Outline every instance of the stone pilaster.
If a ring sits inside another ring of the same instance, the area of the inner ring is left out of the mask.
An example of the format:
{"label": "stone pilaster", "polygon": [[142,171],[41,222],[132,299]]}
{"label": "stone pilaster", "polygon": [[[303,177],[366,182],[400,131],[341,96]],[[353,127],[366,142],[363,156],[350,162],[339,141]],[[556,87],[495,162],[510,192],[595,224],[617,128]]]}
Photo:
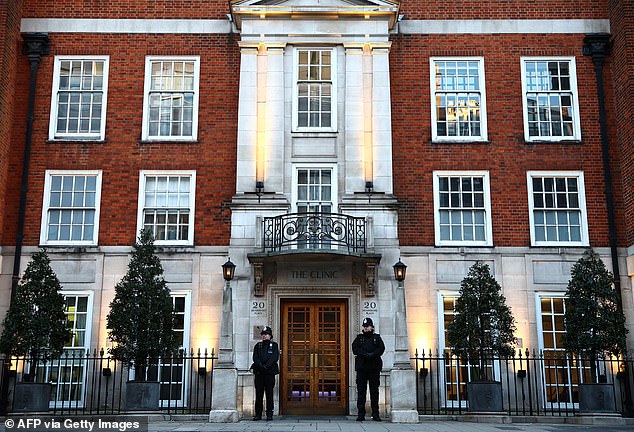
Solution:
{"label": "stone pilaster", "polygon": [[394,364],[390,374],[391,408],[391,421],[397,423],[418,423],[418,416],[416,398],[416,393],[411,390],[416,388],[416,372],[411,365],[409,351],[409,343],[406,314],[406,307],[403,282],[397,284],[393,294],[395,343]]}
{"label": "stone pilaster", "polygon": [[237,406],[238,396],[238,379],[237,370],[235,364],[235,356],[233,326],[233,312],[232,289],[229,281],[227,281],[223,293],[223,299],[221,329],[218,356],[218,362],[213,371],[212,408],[209,414],[209,422],[237,422],[239,418]]}

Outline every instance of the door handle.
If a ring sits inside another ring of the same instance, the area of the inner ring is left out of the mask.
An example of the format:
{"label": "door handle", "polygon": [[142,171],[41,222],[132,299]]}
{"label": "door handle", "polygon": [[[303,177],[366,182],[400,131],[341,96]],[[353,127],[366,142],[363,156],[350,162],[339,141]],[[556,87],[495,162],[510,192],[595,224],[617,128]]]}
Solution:
{"label": "door handle", "polygon": [[319,357],[318,353],[310,353],[310,367],[311,369],[319,367],[318,366]]}

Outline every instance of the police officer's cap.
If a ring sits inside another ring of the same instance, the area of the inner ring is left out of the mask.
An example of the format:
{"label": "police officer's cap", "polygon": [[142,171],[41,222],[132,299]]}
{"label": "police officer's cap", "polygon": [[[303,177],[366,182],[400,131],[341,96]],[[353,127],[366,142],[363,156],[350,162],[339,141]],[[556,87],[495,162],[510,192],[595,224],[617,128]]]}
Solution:
{"label": "police officer's cap", "polygon": [[364,318],[362,325],[364,327],[370,326],[374,326],[371,318]]}
{"label": "police officer's cap", "polygon": [[264,326],[262,329],[260,334],[268,334],[272,336],[273,334],[271,327],[267,326]]}

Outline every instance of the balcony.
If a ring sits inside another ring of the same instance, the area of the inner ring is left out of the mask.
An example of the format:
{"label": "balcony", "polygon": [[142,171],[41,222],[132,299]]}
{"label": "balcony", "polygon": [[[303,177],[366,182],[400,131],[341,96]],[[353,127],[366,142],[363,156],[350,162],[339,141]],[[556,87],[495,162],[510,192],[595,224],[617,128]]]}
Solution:
{"label": "balcony", "polygon": [[366,252],[366,219],[362,217],[354,217],[349,215],[334,213],[295,213],[263,218],[263,253],[276,253],[290,251],[336,251],[357,254]]}

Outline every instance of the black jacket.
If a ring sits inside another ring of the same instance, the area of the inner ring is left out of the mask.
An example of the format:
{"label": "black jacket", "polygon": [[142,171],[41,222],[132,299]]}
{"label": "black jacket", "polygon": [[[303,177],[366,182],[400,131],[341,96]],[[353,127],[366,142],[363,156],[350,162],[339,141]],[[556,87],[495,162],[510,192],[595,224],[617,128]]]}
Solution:
{"label": "black jacket", "polygon": [[382,361],[381,356],[385,350],[385,346],[379,334],[373,333],[360,333],[355,339],[352,344],[352,349],[355,356],[355,370],[372,371],[380,371],[382,368]]}
{"label": "black jacket", "polygon": [[254,374],[276,375],[279,374],[279,369],[278,362],[280,354],[278,344],[272,341],[267,340],[265,341],[261,341],[256,344],[253,351],[253,363],[251,367]]}

